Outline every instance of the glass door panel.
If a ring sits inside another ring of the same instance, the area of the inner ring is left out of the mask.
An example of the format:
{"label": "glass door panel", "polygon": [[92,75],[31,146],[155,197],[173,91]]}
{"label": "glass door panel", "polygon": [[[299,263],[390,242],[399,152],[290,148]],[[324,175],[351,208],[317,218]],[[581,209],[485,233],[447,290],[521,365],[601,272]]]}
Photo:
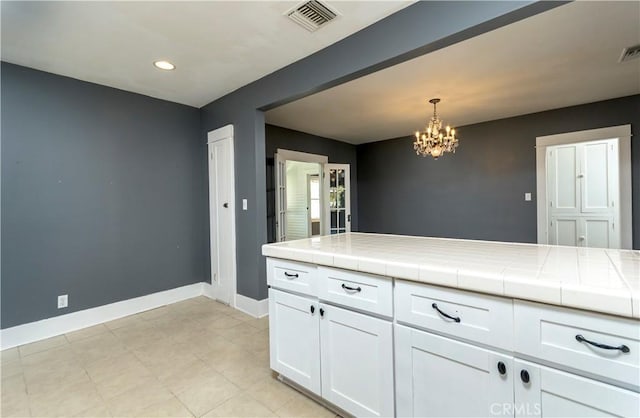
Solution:
{"label": "glass door panel", "polygon": [[329,225],[328,234],[337,234],[350,232],[350,207],[349,164],[327,164],[325,173],[328,198]]}

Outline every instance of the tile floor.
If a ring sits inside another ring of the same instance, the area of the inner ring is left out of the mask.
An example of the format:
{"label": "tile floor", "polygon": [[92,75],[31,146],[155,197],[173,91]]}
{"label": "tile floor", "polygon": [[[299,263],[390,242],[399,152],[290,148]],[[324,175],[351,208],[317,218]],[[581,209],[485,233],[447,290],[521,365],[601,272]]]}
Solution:
{"label": "tile floor", "polygon": [[107,417],[335,417],[333,413],[277,380],[269,368],[268,333],[268,318],[256,319],[203,296],[188,300],[78,331],[1,352],[1,417],[23,416],[44,417],[62,416]]}

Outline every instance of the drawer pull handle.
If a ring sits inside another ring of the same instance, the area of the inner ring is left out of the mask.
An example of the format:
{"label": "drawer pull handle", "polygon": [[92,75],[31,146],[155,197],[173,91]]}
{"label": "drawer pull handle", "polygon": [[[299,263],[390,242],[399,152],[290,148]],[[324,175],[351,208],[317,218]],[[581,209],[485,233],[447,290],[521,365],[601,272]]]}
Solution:
{"label": "drawer pull handle", "polygon": [[293,274],[286,272],[284,272],[284,275],[288,278],[297,278],[300,276],[297,273]]}
{"label": "drawer pull handle", "polygon": [[586,343],[599,348],[610,350],[619,350],[624,353],[628,353],[630,351],[629,347],[623,344],[624,345],[616,346],[612,346],[595,342],[588,340],[581,335],[579,334],[575,336],[575,338],[578,342],[586,342]]}
{"label": "drawer pull handle", "polygon": [[457,323],[461,322],[461,321],[460,317],[455,317],[448,314],[439,309],[436,303],[432,303],[432,308],[439,312],[441,315],[456,322]]}
{"label": "drawer pull handle", "polygon": [[341,288],[342,287],[345,290],[355,292],[361,292],[361,287],[359,286],[356,288],[351,287],[346,285],[347,284],[342,284]]}
{"label": "drawer pull handle", "polygon": [[506,374],[506,366],[503,361],[499,361],[497,364],[497,368],[501,376]]}

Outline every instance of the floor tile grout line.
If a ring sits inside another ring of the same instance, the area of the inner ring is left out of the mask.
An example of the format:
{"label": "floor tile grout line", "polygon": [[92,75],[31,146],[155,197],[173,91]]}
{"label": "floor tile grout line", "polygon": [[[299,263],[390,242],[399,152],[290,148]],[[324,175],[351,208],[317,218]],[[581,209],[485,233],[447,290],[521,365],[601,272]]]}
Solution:
{"label": "floor tile grout line", "polygon": [[[214,341],[221,341],[245,352],[250,356],[257,356],[255,365],[258,369],[264,367],[268,369],[268,324],[264,325],[264,320],[253,319],[221,309],[203,307],[210,301],[196,302],[201,308],[194,308],[198,305],[183,305],[173,313],[149,318],[145,318],[137,315],[131,315],[127,324],[113,328],[101,324],[106,331],[71,341],[68,335],[63,334],[65,343],[42,351],[46,351],[67,345],[75,358],[74,362],[81,367],[86,378],[90,381],[100,400],[111,414],[110,404],[97,388],[97,384],[89,373],[88,368],[91,361],[81,361],[78,357],[80,353],[74,344],[89,338],[108,333],[122,349],[123,353],[118,355],[129,355],[141,364],[158,385],[172,395],[170,399],[176,399],[180,405],[195,416],[197,415],[170,389],[166,380],[160,379],[160,373],[150,365],[142,349],[146,344],[128,340],[118,329],[142,324],[150,329],[158,331],[159,341],[165,342],[170,346],[184,344],[197,335],[197,330],[201,325]],[[233,367],[222,369],[212,369],[238,392],[222,401],[212,409],[203,414],[209,413],[235,397],[245,394],[259,405],[275,414],[278,409],[271,409],[250,393],[251,386],[240,386],[228,377]],[[175,336],[161,328],[162,321],[175,322],[185,321],[186,323],[197,324],[195,333]],[[206,348],[187,351],[193,359],[208,364],[206,354],[215,350],[215,344],[211,345],[205,340]],[[205,317],[228,320],[230,324],[217,328],[208,328],[209,320]],[[22,380],[27,388],[25,376],[22,372]],[[263,379],[265,383],[274,377],[270,376]],[[18,349],[18,357],[22,359],[22,353]],[[290,403],[293,399],[289,399],[285,404]],[[266,347],[267,358],[264,357]],[[104,359],[109,358],[108,354]]]}

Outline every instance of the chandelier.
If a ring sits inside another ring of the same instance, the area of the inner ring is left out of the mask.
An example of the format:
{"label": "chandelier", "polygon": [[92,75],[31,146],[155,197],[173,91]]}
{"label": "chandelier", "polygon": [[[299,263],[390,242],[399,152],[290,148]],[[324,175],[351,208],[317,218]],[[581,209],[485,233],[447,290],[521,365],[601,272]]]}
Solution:
{"label": "chandelier", "polygon": [[434,159],[438,159],[444,152],[450,152],[454,153],[458,145],[458,140],[455,136],[455,130],[446,125],[445,131],[442,133],[442,120],[437,116],[436,109],[436,105],[440,102],[440,98],[435,98],[428,101],[433,104],[434,110],[433,115],[429,122],[428,126],[424,132],[415,132],[414,149],[417,155],[421,155],[425,157],[430,154]]}

